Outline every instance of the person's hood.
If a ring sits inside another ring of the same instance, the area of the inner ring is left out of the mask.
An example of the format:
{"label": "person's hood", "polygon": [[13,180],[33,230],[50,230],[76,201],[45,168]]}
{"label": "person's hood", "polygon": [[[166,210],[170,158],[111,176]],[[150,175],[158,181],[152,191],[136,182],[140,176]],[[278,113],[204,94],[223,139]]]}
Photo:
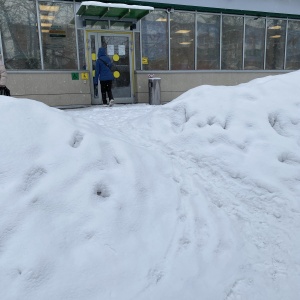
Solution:
{"label": "person's hood", "polygon": [[99,48],[98,53],[98,58],[102,57],[100,56],[105,56],[106,54],[106,49],[104,48]]}

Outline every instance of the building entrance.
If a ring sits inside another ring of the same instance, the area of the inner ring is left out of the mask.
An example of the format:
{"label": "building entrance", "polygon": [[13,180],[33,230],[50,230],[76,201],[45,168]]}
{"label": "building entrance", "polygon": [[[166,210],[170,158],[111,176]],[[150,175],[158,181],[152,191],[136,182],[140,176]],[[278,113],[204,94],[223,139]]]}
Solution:
{"label": "building entrance", "polygon": [[88,55],[90,75],[92,91],[92,104],[102,104],[100,84],[94,86],[93,80],[95,73],[95,69],[98,51],[101,46],[107,49],[107,53],[114,65],[113,72],[115,77],[113,81],[112,90],[115,102],[120,104],[133,103],[133,88],[132,84],[133,80],[132,55],[132,34],[124,33],[94,32],[88,32]]}

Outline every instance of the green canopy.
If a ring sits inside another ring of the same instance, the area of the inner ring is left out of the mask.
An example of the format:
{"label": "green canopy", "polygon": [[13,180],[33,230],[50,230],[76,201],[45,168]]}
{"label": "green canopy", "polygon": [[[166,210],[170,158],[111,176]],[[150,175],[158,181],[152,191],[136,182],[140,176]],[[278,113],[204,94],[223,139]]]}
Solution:
{"label": "green canopy", "polygon": [[93,1],[86,1],[81,3],[79,10],[77,11],[77,15],[81,16],[87,19],[91,18],[95,19],[118,20],[136,22],[145,16],[154,9],[153,7],[132,5],[121,4],[117,4],[105,3]]}

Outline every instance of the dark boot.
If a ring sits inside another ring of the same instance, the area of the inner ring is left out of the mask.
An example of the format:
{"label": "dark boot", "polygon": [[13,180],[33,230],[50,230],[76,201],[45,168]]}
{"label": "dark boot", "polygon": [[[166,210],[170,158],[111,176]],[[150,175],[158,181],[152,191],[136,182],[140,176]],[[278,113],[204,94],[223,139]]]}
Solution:
{"label": "dark boot", "polygon": [[106,95],[106,93],[102,93],[102,100],[103,104],[107,104]]}
{"label": "dark boot", "polygon": [[112,93],[111,89],[110,91],[109,89],[108,94],[109,100],[113,100],[114,99]]}

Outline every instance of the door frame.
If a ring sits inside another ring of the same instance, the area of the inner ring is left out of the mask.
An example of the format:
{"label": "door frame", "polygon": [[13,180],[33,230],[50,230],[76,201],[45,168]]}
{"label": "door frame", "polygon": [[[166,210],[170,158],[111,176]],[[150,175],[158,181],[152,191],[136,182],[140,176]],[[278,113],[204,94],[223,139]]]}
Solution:
{"label": "door frame", "polygon": [[[92,62],[91,39],[91,35],[96,35],[95,39],[96,47],[99,45],[99,41],[98,36],[117,36],[128,37],[129,41],[129,61],[130,67],[129,65],[130,75],[130,88],[131,96],[129,99],[128,97],[124,98],[118,98],[123,100],[118,103],[130,104],[134,103],[134,47],[134,43],[133,38],[134,36],[132,32],[117,31],[107,30],[85,30],[86,42],[86,57],[87,69],[89,72],[90,83],[91,89],[91,101],[92,105],[97,105],[102,103],[101,97],[100,86],[98,86],[98,98],[94,97],[93,71],[92,66]],[[96,52],[99,50],[96,48]]]}

